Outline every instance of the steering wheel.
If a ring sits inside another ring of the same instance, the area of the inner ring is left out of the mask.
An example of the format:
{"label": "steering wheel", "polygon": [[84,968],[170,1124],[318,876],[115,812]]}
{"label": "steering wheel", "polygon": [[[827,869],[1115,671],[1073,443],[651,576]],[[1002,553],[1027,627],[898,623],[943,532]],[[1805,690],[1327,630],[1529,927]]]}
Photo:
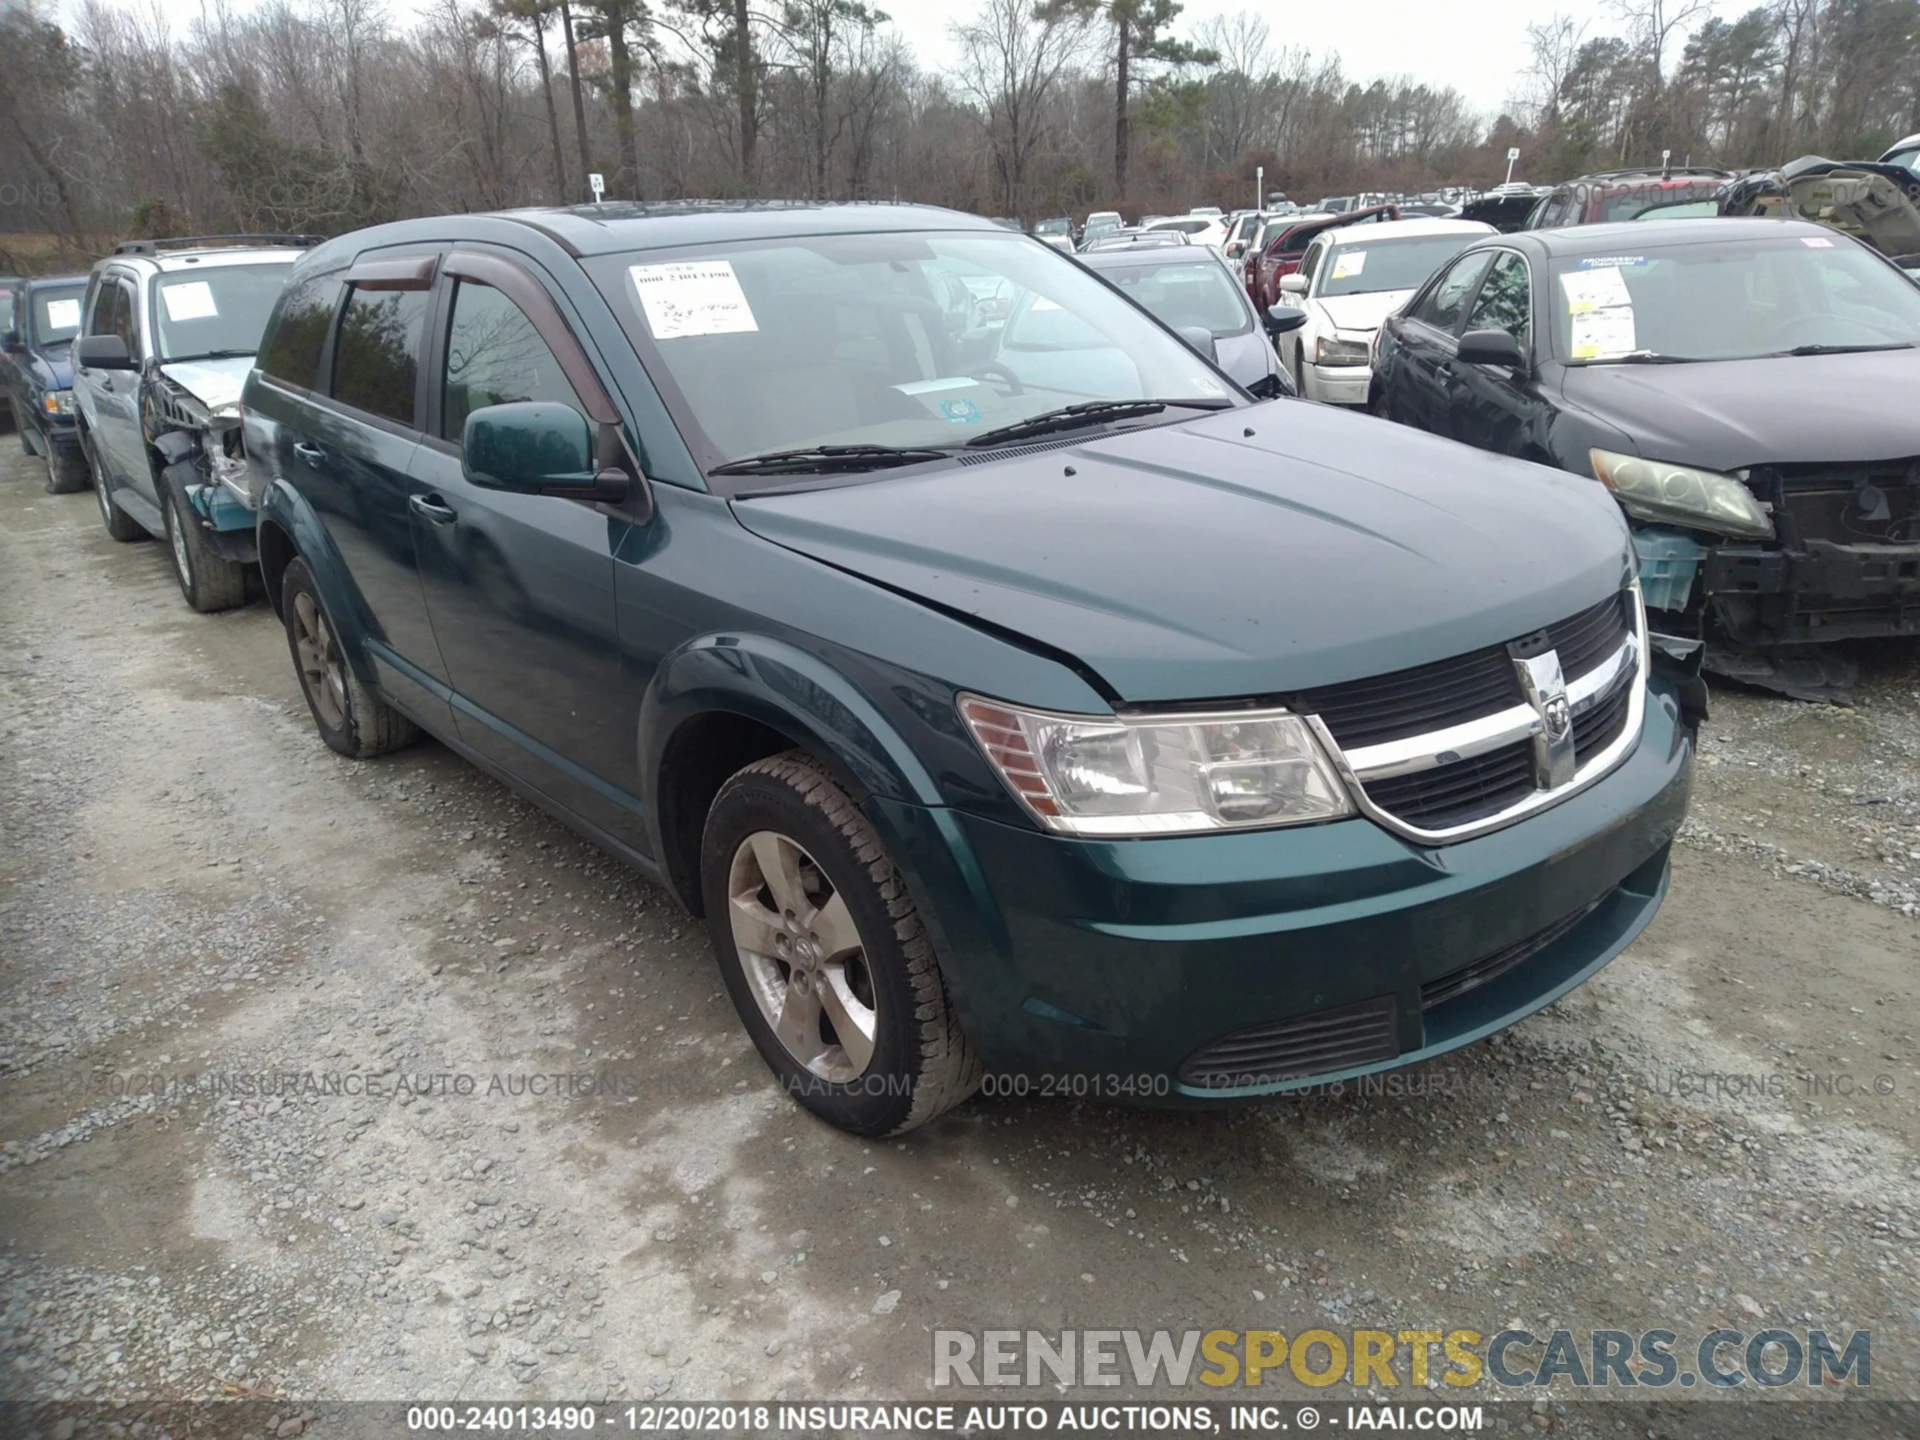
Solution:
{"label": "steering wheel", "polygon": [[1018,375],[1009,368],[996,362],[989,362],[977,366],[968,372],[972,378],[983,380],[995,380],[1004,383],[1010,396],[1016,396],[1024,393],[1024,387]]}

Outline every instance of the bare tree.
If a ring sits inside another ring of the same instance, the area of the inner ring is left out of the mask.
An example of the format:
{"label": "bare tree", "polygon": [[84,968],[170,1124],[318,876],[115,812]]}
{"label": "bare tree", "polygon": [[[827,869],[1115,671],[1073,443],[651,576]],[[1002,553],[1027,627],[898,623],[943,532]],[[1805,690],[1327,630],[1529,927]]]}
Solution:
{"label": "bare tree", "polygon": [[1025,207],[1029,166],[1047,135],[1049,107],[1088,43],[1091,17],[1083,10],[1056,7],[1039,13],[1030,8],[1031,0],[986,0],[974,21],[952,27],[962,53],[956,79],[961,91],[977,108],[998,175],[998,193],[1006,215],[1019,216]]}

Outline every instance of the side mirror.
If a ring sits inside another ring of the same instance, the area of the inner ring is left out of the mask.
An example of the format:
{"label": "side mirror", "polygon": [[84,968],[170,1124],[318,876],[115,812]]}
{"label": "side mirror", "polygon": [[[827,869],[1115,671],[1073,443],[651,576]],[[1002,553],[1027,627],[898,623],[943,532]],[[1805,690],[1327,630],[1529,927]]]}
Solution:
{"label": "side mirror", "polygon": [[1211,331],[1201,326],[1180,326],[1176,331],[1191,348],[1211,361],[1216,359],[1215,339]]}
{"label": "side mirror", "polygon": [[1465,333],[1458,342],[1457,357],[1461,363],[1491,366],[1516,370],[1525,368],[1527,361],[1516,338],[1505,330],[1481,330]]}
{"label": "side mirror", "polygon": [[617,503],[626,497],[629,477],[618,469],[595,469],[592,430],[586,417],[569,405],[527,401],[484,407],[468,415],[463,432],[463,469],[467,480],[478,486],[511,492]]}
{"label": "side mirror", "polygon": [[1280,277],[1278,284],[1279,290],[1283,293],[1294,295],[1304,295],[1309,287],[1307,277],[1295,272]]}
{"label": "side mirror", "polygon": [[22,353],[25,349],[23,338],[18,330],[8,330],[0,339],[0,349],[8,353]]}
{"label": "side mirror", "polygon": [[1263,323],[1268,335],[1276,337],[1299,329],[1306,323],[1308,316],[1304,309],[1292,305],[1277,304],[1267,308]]}
{"label": "side mirror", "polygon": [[1246,247],[1245,241],[1234,240],[1227,243],[1225,253],[1228,258],[1238,259],[1245,253]]}
{"label": "side mirror", "polygon": [[135,367],[123,339],[117,335],[104,334],[81,337],[72,344],[72,356],[75,367],[82,370],[131,370]]}

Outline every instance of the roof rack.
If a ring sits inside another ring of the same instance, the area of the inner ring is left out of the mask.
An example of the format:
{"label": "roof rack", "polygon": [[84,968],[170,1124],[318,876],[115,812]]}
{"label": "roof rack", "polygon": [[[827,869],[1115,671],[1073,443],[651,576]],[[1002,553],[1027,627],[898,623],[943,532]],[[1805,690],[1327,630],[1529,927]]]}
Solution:
{"label": "roof rack", "polygon": [[326,237],[308,234],[230,234],[121,242],[114,247],[112,255],[155,256],[163,251],[230,246],[268,246],[309,248],[322,243]]}

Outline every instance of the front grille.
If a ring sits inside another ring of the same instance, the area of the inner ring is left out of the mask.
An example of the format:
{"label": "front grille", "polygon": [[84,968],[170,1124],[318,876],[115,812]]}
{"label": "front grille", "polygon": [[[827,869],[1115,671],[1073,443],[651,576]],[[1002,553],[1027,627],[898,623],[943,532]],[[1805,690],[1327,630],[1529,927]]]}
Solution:
{"label": "front grille", "polygon": [[1449,764],[1400,776],[1369,781],[1364,788],[1374,804],[1401,820],[1422,829],[1439,830],[1485,818],[1519,802],[1535,790],[1532,741],[1526,740]]}
{"label": "front grille", "polygon": [[1396,1057],[1399,1051],[1394,997],[1389,994],[1335,1010],[1317,1012],[1236,1032],[1196,1051],[1179,1069],[1182,1083],[1216,1089],[1236,1088],[1340,1070]]}
{"label": "front grille", "polygon": [[[1344,750],[1426,734],[1520,704],[1524,699],[1506,646],[1493,646],[1454,658],[1384,675],[1304,692],[1297,702],[1302,713],[1317,714]],[[1628,635],[1627,592],[1620,592],[1545,629],[1543,647],[1559,651],[1563,675],[1570,681],[1585,673],[1617,650]]]}
{"label": "front grille", "polygon": [[1756,477],[1756,488],[1765,498],[1768,488],[1777,487],[1773,497],[1788,523],[1780,527],[1783,541],[1825,540],[1838,544],[1892,544],[1920,542],[1920,457],[1883,462],[1840,465],[1802,465],[1774,467]]}
{"label": "front grille", "polygon": [[1576,757],[1582,759],[1604,748],[1620,735],[1630,709],[1631,683],[1617,685],[1573,721],[1573,735]]}
{"label": "front grille", "polygon": [[1601,902],[1595,901],[1525,939],[1437,979],[1428,982],[1421,987],[1421,1004],[1423,1011],[1435,1007],[1493,979],[1510,970],[1563,937],[1582,921]]}

